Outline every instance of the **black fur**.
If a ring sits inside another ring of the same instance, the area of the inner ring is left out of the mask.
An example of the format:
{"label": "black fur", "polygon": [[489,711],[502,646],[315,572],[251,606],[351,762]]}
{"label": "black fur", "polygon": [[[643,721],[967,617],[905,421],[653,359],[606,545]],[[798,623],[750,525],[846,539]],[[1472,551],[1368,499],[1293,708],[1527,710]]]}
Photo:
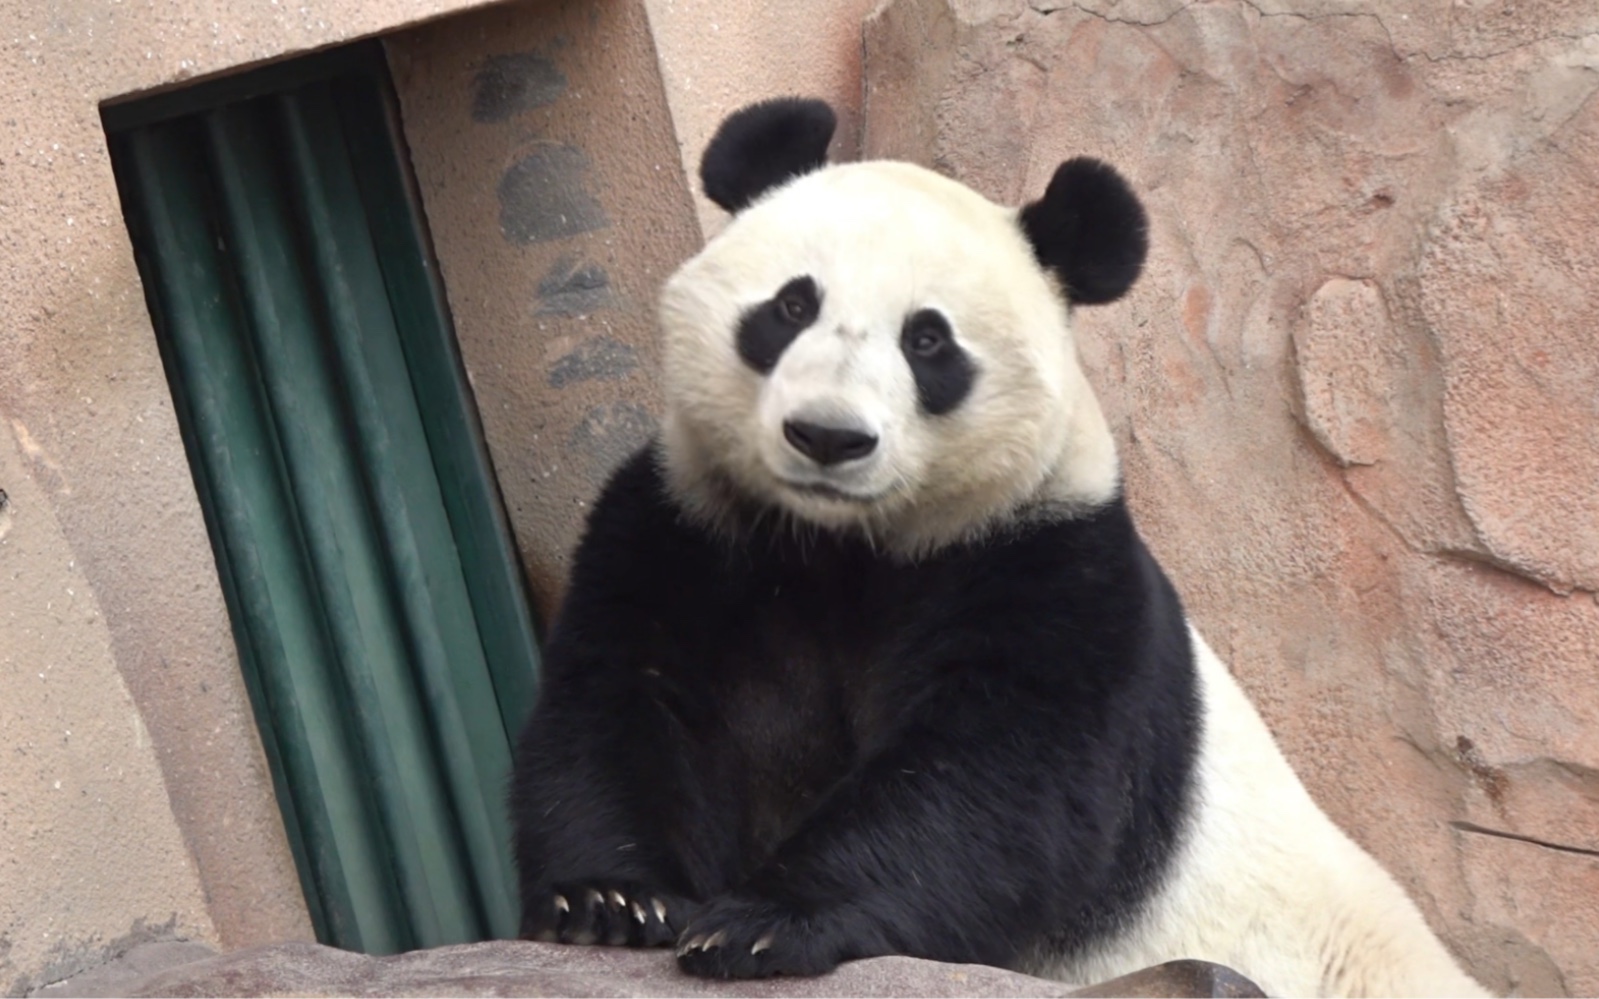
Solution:
{"label": "black fur", "polygon": [[913,373],[921,409],[930,415],[943,415],[952,411],[966,399],[975,383],[978,372],[970,357],[956,341],[945,317],[935,309],[921,309],[906,319],[901,336],[901,349]]}
{"label": "black fur", "polygon": [[748,309],[740,320],[736,335],[737,350],[744,363],[759,374],[766,375],[773,370],[784,352],[799,334],[815,322],[821,307],[821,293],[811,276],[802,276],[791,279],[770,299]]}
{"label": "black fur", "polygon": [[700,174],[706,197],[730,213],[740,211],[769,189],[823,166],[836,124],[836,113],[824,102],[815,99],[777,98],[744,107],[724,120],[702,156]]}
{"label": "black fur", "polygon": [[1090,158],[1075,158],[1060,165],[1041,199],[1025,207],[1020,214],[1021,225],[1040,264],[1058,274],[1070,302],[1083,305],[1105,304],[1120,298],[1138,278],[1148,250],[1147,217],[1139,201],[1125,180],[1111,166]]}
{"label": "black fur", "polygon": [[[1123,926],[1161,876],[1183,819],[1199,724],[1191,654],[1179,601],[1118,499],[1091,515],[1015,527],[1011,533],[905,564],[853,537],[798,528],[775,517],[753,519],[735,544],[688,524],[666,494],[653,451],[644,450],[614,476],[593,511],[548,648],[542,698],[518,745],[511,797],[527,937],[653,944],[676,934],[684,970],[720,978],[821,973],[846,960],[890,953],[1010,967],[1037,945],[1068,953]],[[666,909],[665,927],[651,925],[654,898]]]}

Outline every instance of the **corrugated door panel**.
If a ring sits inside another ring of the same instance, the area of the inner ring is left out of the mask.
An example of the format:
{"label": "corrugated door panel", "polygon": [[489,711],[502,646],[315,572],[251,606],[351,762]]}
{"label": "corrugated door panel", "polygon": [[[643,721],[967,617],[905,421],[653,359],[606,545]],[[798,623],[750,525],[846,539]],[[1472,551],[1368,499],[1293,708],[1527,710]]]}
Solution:
{"label": "corrugated door panel", "polygon": [[518,920],[503,791],[512,735],[533,700],[538,657],[519,572],[443,304],[379,53],[365,46],[347,63],[319,56],[319,71],[213,108],[187,94],[171,119],[134,108],[122,128],[106,114],[124,205],[283,812],[320,939],[374,954],[513,934]]}
{"label": "corrugated door panel", "polygon": [[[396,204],[419,206],[395,104],[384,91],[352,80],[331,80],[366,214],[413,385],[419,400],[470,400],[471,396],[457,353],[422,212],[392,210]],[[506,556],[510,531],[495,490],[445,489],[443,498],[464,564],[473,567],[466,580],[505,727],[511,733],[519,731],[535,698],[536,673],[527,660],[537,645],[518,563]],[[435,469],[441,482],[493,482],[493,474],[474,407],[422,405],[421,415]]]}

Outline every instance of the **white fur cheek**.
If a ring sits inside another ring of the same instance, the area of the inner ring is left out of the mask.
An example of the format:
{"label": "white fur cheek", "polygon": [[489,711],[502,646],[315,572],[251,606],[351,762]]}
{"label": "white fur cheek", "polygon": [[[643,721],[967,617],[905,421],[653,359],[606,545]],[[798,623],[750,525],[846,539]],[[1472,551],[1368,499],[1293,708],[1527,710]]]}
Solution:
{"label": "white fur cheek", "polygon": [[667,422],[675,439],[672,446],[695,456],[691,477],[704,476],[718,469],[743,481],[762,464],[760,453],[749,430],[757,406],[761,382],[738,358],[731,327],[715,327],[714,309],[706,306],[702,297],[670,294],[670,288],[662,303],[661,322],[663,337],[662,370]]}
{"label": "white fur cheek", "polygon": [[912,431],[896,434],[877,471],[878,491],[887,494],[888,499],[883,510],[884,516],[891,516],[896,511],[923,501],[921,496],[922,484],[930,479],[931,459],[936,452],[930,445],[926,435]]}
{"label": "white fur cheek", "polygon": [[746,437],[760,457],[764,468],[772,475],[781,477],[785,468],[800,461],[798,456],[791,454],[783,430],[783,425],[792,406],[777,385],[769,380],[760,387],[751,419],[744,425],[750,427]]}
{"label": "white fur cheek", "polygon": [[1031,490],[1048,470],[1047,456],[1041,452],[1042,438],[1047,427],[1060,421],[1058,401],[1041,397],[1035,375],[1029,371],[997,369],[991,364],[982,369],[971,397],[942,419],[938,431],[939,466],[952,484],[965,492],[987,482]]}
{"label": "white fur cheek", "polygon": [[747,372],[737,354],[735,339],[738,309],[731,299],[691,284],[684,284],[676,277],[665,287],[659,309],[662,349],[663,387],[669,407],[692,406],[698,403],[717,399],[731,389],[736,390],[742,375]]}

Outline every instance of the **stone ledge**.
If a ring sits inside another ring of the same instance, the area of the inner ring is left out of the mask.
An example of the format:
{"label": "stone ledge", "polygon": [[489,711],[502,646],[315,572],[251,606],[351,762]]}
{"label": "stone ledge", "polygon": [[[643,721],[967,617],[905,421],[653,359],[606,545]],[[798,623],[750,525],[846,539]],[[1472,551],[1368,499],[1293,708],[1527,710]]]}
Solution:
{"label": "stone ledge", "polygon": [[1250,981],[1225,968],[1199,961],[1174,961],[1085,989],[985,966],[948,964],[902,957],[888,957],[852,962],[823,977],[714,982],[679,974],[669,952],[502,941],[490,941],[375,958],[310,943],[289,943],[229,953],[158,972],[134,984],[128,995],[184,997],[257,996],[265,997],[372,996],[571,996],[575,997],[704,996],[794,997],[923,997],[990,996],[1035,997],[1108,996],[1176,997],[1203,996],[1251,997],[1263,995]]}

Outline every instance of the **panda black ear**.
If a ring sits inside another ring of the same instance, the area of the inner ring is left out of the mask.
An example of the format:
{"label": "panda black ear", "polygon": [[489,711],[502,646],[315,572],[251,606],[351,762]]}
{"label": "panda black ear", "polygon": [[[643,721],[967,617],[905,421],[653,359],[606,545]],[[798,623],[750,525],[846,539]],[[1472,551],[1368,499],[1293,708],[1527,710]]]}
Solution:
{"label": "panda black ear", "polygon": [[737,212],[773,187],[825,165],[827,148],[836,126],[836,115],[826,102],[814,99],[778,98],[747,106],[725,119],[704,152],[699,170],[706,196],[729,212]]}
{"label": "panda black ear", "polygon": [[1042,198],[1024,207],[1019,221],[1041,265],[1057,273],[1072,304],[1093,305],[1116,301],[1131,287],[1139,275],[1148,250],[1147,215],[1130,186],[1111,166],[1097,160],[1085,157],[1068,160],[1057,169]]}

